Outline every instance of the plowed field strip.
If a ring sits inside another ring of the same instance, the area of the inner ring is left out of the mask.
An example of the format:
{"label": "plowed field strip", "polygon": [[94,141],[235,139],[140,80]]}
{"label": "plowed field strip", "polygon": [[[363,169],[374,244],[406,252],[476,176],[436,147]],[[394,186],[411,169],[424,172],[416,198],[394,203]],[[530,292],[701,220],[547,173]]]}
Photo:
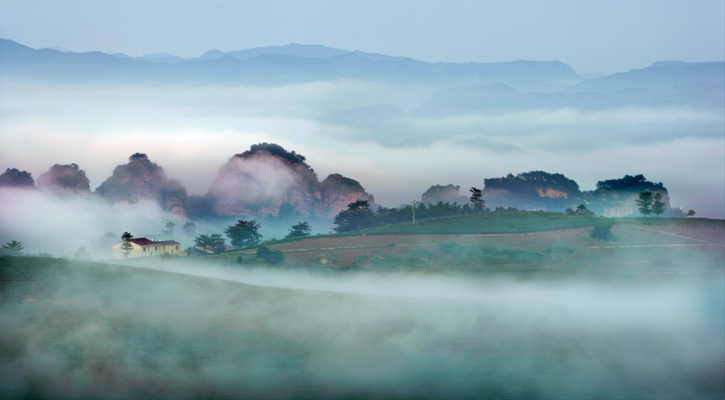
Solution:
{"label": "plowed field strip", "polygon": [[706,243],[710,245],[713,245],[721,247],[725,247],[725,245],[718,243],[711,242],[686,236],[676,234],[657,230],[633,225],[633,227],[644,230],[673,236],[690,240]]}

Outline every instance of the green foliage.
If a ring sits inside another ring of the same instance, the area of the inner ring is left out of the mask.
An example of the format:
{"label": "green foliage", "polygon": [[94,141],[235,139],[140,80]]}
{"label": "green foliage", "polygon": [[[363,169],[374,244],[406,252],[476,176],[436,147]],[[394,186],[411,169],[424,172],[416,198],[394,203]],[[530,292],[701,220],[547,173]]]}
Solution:
{"label": "green foliage", "polygon": [[194,239],[195,245],[200,247],[206,250],[212,250],[216,252],[224,251],[225,240],[221,234],[210,234],[212,235],[204,234],[200,234]]}
{"label": "green foliage", "polygon": [[186,222],[183,226],[182,228],[184,232],[187,236],[195,236],[196,234],[196,225],[192,222]]}
{"label": "green foliage", "polygon": [[172,222],[167,222],[169,223],[166,223],[164,228],[162,231],[163,234],[171,236],[172,235],[173,235],[176,224]]}
{"label": "green foliage", "polygon": [[602,190],[632,192],[655,191],[666,191],[662,183],[654,183],[649,181],[641,174],[634,176],[626,175],[622,178],[602,181],[597,182],[596,187],[598,191]]}
{"label": "green foliage", "polygon": [[241,257],[243,256],[237,256],[235,260],[235,263],[238,264],[243,264],[244,262],[243,258]]}
{"label": "green foliage", "polygon": [[652,205],[652,213],[654,213],[657,217],[665,212],[666,207],[666,203],[662,201],[663,199],[662,195],[659,192],[654,194]]}
{"label": "green foliage", "polygon": [[230,238],[232,247],[239,248],[252,246],[260,243],[262,235],[258,233],[260,226],[256,220],[238,220],[237,224],[229,227],[225,230],[226,235]]}
{"label": "green foliage", "polygon": [[653,196],[652,192],[645,191],[640,193],[635,201],[639,211],[645,217],[653,212],[652,208],[653,202]]}
{"label": "green foliage", "polygon": [[300,222],[290,228],[289,233],[284,238],[291,238],[309,236],[311,232],[311,228],[306,220],[305,222]]}
{"label": "green foliage", "polygon": [[695,210],[691,209],[687,212],[686,217],[694,217],[696,213]]}
{"label": "green foliage", "polygon": [[265,264],[276,265],[282,264],[285,260],[285,257],[282,251],[275,249],[271,249],[263,244],[257,249],[256,253],[256,257]]}
{"label": "green foliage", "polygon": [[469,191],[472,193],[470,197],[471,207],[472,205],[473,212],[482,212],[485,206],[485,201],[483,198],[482,190],[474,187],[471,187]]}
{"label": "green foliage", "polygon": [[565,212],[565,214],[569,215],[588,216],[593,216],[594,214],[592,211],[588,210],[586,206],[584,204],[580,204],[580,205],[575,208],[577,209],[568,208]]}
{"label": "green foliage", "polygon": [[357,200],[356,202],[348,204],[348,209],[340,212],[334,219],[334,230],[337,232],[347,232],[360,230],[374,226],[377,224],[377,219],[374,213],[370,209],[368,201]]}
{"label": "green foliage", "polygon": [[267,143],[263,143],[252,145],[249,150],[237,156],[245,157],[253,155],[259,152],[264,151],[283,159],[292,164],[301,164],[305,165],[306,158],[300,154],[296,154],[295,151],[287,152],[282,146],[272,143]]}
{"label": "green foliage", "polygon": [[7,255],[20,256],[24,254],[24,247],[21,242],[15,240],[6,243],[2,245],[2,249],[0,251],[1,254]]}
{"label": "green foliage", "polygon": [[611,227],[612,229],[613,224],[609,223],[602,223],[594,226],[591,231],[589,236],[593,239],[599,240],[610,241],[612,238]]}
{"label": "green foliage", "polygon": [[129,232],[124,232],[121,236],[121,238],[123,242],[121,245],[121,249],[123,253],[123,258],[127,258],[131,251],[132,251],[133,247],[130,241],[133,237]]}

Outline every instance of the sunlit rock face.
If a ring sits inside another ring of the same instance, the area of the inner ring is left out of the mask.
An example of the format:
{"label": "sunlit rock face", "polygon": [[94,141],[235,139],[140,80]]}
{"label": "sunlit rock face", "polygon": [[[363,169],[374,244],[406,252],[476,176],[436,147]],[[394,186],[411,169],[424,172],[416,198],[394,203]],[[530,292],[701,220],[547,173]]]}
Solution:
{"label": "sunlit rock face", "polygon": [[91,194],[90,181],[86,176],[85,171],[79,169],[79,165],[74,164],[64,165],[55,164],[49,170],[38,177],[37,186],[39,189],[63,196],[72,196],[79,195],[85,197]]}
{"label": "sunlit rock face", "polygon": [[333,217],[341,211],[346,209],[349,204],[358,201],[367,201],[371,207],[374,206],[374,199],[372,195],[367,193],[358,181],[343,176],[339,174],[331,174],[321,183],[322,189],[322,208],[324,213],[329,217]]}
{"label": "sunlit rock face", "polygon": [[507,207],[516,207],[520,209],[531,210],[562,211],[569,207],[576,206],[581,194],[578,184],[574,181],[561,174],[541,171],[532,171],[515,175],[509,174],[505,177],[485,179],[483,193],[487,206],[492,207],[502,206]]}
{"label": "sunlit rock face", "polygon": [[305,163],[305,157],[294,152],[288,152],[280,145],[263,143],[252,146],[250,150],[233,156],[228,163],[222,166],[207,195],[212,201],[214,213],[222,215],[279,216],[281,211],[285,214],[304,216],[318,215],[320,206],[321,190],[315,171]]}
{"label": "sunlit rock face", "polygon": [[181,218],[187,218],[186,202],[187,193],[180,181],[168,178],[162,167],[150,161],[146,155],[141,153],[134,153],[127,164],[120,165],[115,168],[111,177],[106,180],[94,191],[105,200],[123,207],[143,204],[150,202],[155,202],[165,211],[172,213]]}

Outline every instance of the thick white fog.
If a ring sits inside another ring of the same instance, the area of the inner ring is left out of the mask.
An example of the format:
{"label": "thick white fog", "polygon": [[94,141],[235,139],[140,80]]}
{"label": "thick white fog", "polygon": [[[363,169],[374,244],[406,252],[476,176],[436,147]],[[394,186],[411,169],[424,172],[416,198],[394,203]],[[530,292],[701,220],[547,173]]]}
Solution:
{"label": "thick white fog", "polygon": [[[126,267],[101,280],[78,265],[56,290],[46,292],[47,301],[0,302],[1,340],[8,345],[0,371],[7,379],[0,381],[0,392],[11,397],[35,396],[58,398],[351,398],[515,398],[708,399],[723,396],[725,313],[722,269],[692,279],[619,281],[606,283],[572,279],[563,281],[494,279],[361,273],[337,275],[249,267],[235,268],[167,261],[145,267],[220,278],[202,282],[171,274],[154,275],[140,268]],[[244,282],[263,286],[228,286],[225,281]]]}
{"label": "thick white fog", "polygon": [[[725,117],[721,111],[685,106],[611,108],[602,110],[586,110],[571,108],[523,110],[491,114],[481,113],[436,117],[412,112],[436,91],[425,87],[401,87],[380,83],[345,81],[314,83],[276,87],[161,85],[154,87],[99,87],[37,86],[20,83],[2,84],[0,122],[2,126],[0,168],[27,170],[36,178],[54,164],[76,163],[85,170],[94,189],[134,152],[143,152],[165,169],[170,178],[180,179],[191,194],[206,194],[218,169],[233,155],[248,150],[250,145],[267,141],[304,155],[321,178],[335,172],[358,180],[380,205],[393,206],[416,199],[432,184],[451,184],[480,187],[484,178],[535,170],[561,173],[578,182],[582,190],[592,190],[597,181],[642,173],[652,182],[663,182],[669,190],[673,206],[697,210],[699,216],[721,218],[725,215],[725,160],[723,156]],[[330,121],[329,113],[372,106],[385,103],[399,108],[398,117]]]}

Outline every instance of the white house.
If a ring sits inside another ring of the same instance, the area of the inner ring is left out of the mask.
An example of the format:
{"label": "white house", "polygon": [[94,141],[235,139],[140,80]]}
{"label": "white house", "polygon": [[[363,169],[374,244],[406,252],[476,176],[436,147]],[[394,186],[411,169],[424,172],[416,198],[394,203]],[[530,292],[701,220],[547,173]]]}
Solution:
{"label": "white house", "polygon": [[117,259],[165,255],[180,255],[180,243],[173,240],[167,241],[155,241],[144,238],[133,238],[128,241],[131,245],[131,249],[126,257],[122,246],[124,242],[122,241],[117,243],[112,246],[113,255],[113,259]]}

